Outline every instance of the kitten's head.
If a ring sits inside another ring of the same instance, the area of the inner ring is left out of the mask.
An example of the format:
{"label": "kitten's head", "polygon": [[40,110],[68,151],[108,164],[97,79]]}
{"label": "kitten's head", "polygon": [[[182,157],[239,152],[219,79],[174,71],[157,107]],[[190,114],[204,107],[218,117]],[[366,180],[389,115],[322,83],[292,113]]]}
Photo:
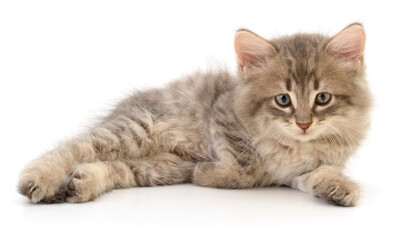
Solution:
{"label": "kitten's head", "polygon": [[354,137],[359,140],[368,124],[368,113],[370,105],[370,97],[364,76],[363,56],[365,43],[365,33],[361,24],[352,24],[333,37],[327,37],[316,34],[299,34],[275,39],[268,41],[247,30],[239,30],[236,35],[235,42],[235,48],[238,58],[242,78],[236,100],[235,105],[236,110],[251,133],[261,136],[265,134],[281,136],[303,142],[336,136]]}

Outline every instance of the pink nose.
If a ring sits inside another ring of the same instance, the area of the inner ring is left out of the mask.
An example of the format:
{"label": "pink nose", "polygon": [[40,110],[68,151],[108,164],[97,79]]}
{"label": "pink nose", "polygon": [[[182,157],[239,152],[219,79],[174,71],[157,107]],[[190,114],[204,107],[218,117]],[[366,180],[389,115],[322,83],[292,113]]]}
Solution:
{"label": "pink nose", "polygon": [[303,130],[305,130],[309,128],[312,123],[312,122],[308,123],[295,123]]}

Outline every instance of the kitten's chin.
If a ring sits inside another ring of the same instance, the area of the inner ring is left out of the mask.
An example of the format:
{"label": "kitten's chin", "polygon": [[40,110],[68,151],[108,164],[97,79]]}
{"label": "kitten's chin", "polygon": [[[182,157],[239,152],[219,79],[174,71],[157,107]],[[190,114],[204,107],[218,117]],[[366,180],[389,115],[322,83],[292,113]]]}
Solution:
{"label": "kitten's chin", "polygon": [[302,142],[307,142],[316,139],[318,136],[315,132],[311,130],[312,131],[296,131],[293,133],[291,133],[291,136],[296,140]]}

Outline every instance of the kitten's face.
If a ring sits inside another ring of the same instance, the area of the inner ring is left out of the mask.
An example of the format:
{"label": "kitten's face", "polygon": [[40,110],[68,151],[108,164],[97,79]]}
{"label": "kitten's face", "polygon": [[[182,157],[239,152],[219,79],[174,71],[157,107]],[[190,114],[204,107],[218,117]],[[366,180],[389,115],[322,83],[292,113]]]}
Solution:
{"label": "kitten's face", "polygon": [[[278,138],[285,137],[305,142],[321,138],[332,139],[337,137],[344,141],[350,131],[358,131],[359,126],[366,126],[362,118],[367,114],[370,102],[368,90],[365,84],[362,61],[362,57],[364,42],[360,42],[359,49],[355,49],[351,52],[343,52],[344,57],[331,52],[330,43],[335,40],[318,35],[297,35],[268,42],[268,46],[261,51],[268,51],[269,56],[261,59],[252,55],[241,65],[246,81],[242,85],[241,98],[249,116],[246,118],[258,134],[262,136],[262,131],[268,131],[268,134],[273,134]],[[353,56],[347,54],[358,54]]]}
{"label": "kitten's face", "polygon": [[[310,73],[303,76],[294,74],[297,70],[292,70],[289,64],[284,66],[280,61],[280,76],[276,77],[276,73],[265,71],[258,79],[259,96],[263,96],[264,101],[259,109],[258,115],[263,115],[264,120],[281,130],[285,135],[300,141],[307,141],[341,131],[339,126],[341,122],[346,123],[353,121],[350,118],[358,111],[354,103],[356,97],[351,91],[356,90],[356,85],[346,82],[348,79],[342,79],[340,75],[346,71],[337,67],[329,66],[327,72],[317,64],[311,67]],[[261,91],[265,88],[271,88],[266,91]],[[343,75],[350,76],[349,72]],[[341,73],[335,75],[334,72]]]}

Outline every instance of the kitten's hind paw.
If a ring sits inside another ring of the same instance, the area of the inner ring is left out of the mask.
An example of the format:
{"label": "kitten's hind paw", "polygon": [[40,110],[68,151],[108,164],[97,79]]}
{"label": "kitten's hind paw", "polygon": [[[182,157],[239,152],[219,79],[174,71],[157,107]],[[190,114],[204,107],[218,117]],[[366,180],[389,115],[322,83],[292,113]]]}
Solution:
{"label": "kitten's hind paw", "polygon": [[66,201],[70,203],[80,203],[89,201],[94,199],[98,195],[103,192],[100,188],[98,179],[96,179],[95,172],[91,169],[89,165],[81,165],[78,169],[74,171],[67,182],[66,186],[67,188],[66,192],[67,196]]}
{"label": "kitten's hind paw", "polygon": [[[33,201],[35,201],[37,202],[42,199],[42,197],[40,193],[41,192],[34,180],[30,180],[26,179],[27,180],[20,180],[20,182],[18,184],[18,192],[23,195],[26,196]],[[35,200],[32,200],[32,198],[35,193]]]}
{"label": "kitten's hind paw", "polygon": [[29,175],[22,175],[18,184],[18,192],[23,195],[27,197],[34,203],[57,203],[64,202],[66,196],[65,192],[65,188],[59,186],[49,179],[46,178],[28,174]]}

